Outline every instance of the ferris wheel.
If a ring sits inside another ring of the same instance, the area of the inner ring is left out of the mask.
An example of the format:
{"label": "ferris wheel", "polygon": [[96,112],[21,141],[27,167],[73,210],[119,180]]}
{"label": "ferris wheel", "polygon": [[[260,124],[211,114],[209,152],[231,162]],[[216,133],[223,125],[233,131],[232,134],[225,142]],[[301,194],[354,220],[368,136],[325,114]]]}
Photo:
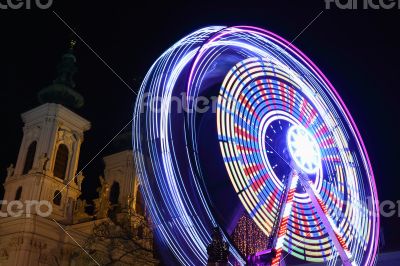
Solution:
{"label": "ferris wheel", "polygon": [[[366,149],[356,125],[344,103],[332,85],[312,61],[290,43],[275,34],[258,28],[243,26],[239,27],[212,27],[201,29],[182,39],[163,54],[154,64],[143,82],[138,102],[142,103],[146,95],[146,106],[143,111],[143,104],[137,104],[135,112],[134,135],[134,149],[146,203],[159,234],[181,264],[203,264],[206,259],[205,247],[210,239],[207,229],[212,225],[220,225],[212,193],[204,183],[214,178],[212,173],[225,176],[233,192],[232,201],[237,200],[255,223],[270,240],[266,249],[244,259],[231,241],[232,264],[256,263],[270,253],[269,265],[279,265],[288,254],[300,260],[312,262],[325,262],[330,265],[340,262],[344,265],[374,265],[379,233],[379,220],[376,188],[373,173]],[[188,110],[194,110],[199,97],[216,97],[215,108],[205,112],[177,112],[170,104],[172,97],[184,93]],[[206,144],[208,152],[204,157],[202,150]],[[224,238],[229,242],[228,228]],[[150,101],[158,97],[159,101]]]}

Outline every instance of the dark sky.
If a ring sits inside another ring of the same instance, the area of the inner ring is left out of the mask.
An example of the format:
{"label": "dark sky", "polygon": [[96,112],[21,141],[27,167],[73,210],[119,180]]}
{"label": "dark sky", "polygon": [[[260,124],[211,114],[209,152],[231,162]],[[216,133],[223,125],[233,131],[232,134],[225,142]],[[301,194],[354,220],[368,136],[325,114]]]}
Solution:
{"label": "dark sky", "polygon": [[[135,80],[142,77],[156,58],[167,48],[182,37],[199,28],[210,25],[253,25],[268,29],[292,41],[325,7],[324,1],[242,1],[238,3],[230,1],[213,4],[202,1],[182,4],[174,3],[162,4],[152,1],[145,1],[145,6],[137,1],[72,1],[56,2],[50,10],[0,10],[1,39],[0,74],[0,85],[3,144],[0,155],[0,181],[4,180],[9,163],[15,163],[22,135],[22,123],[19,114],[38,105],[36,92],[51,82],[55,76],[55,67],[65,49],[71,32],[51,11],[56,11],[131,87],[138,88]],[[346,10],[333,9],[324,11],[293,43],[309,56],[321,69],[339,91],[358,125],[370,155],[376,177],[380,200],[399,200],[400,196],[399,188],[400,180],[398,151],[400,150],[398,129],[399,117],[400,37],[400,10]],[[82,168],[131,118],[131,111],[135,96],[83,43],[78,43],[76,50],[79,70],[76,76],[77,89],[85,98],[86,104],[78,113],[92,122],[92,128],[85,136],[80,163]],[[400,248],[400,217],[383,218],[387,249]],[[87,179],[84,185],[89,191],[88,195],[92,197],[98,182],[97,177],[102,171],[102,153],[85,171]]]}

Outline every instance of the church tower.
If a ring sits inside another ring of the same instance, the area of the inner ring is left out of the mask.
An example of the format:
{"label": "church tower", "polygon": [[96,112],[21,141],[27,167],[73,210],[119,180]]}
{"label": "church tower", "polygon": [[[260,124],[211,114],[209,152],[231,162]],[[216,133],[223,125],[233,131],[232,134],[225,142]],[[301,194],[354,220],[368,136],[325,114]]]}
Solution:
{"label": "church tower", "polygon": [[[76,58],[73,51],[75,43],[73,40],[57,67],[57,76],[52,84],[39,91],[38,96],[41,105],[22,114],[23,125],[23,135],[17,160],[15,166],[11,165],[7,170],[7,177],[4,183],[5,193],[1,209],[0,228],[0,265],[48,265],[52,261],[53,251],[66,237],[58,224],[69,225],[73,222],[73,213],[77,200],[81,193],[81,184],[84,177],[82,173],[77,172],[81,145],[84,139],[84,132],[90,129],[91,123],[70,109],[77,109],[83,105],[83,97],[76,91],[73,76],[76,71]],[[10,210],[14,212],[17,207],[19,215],[10,215]],[[38,209],[34,202],[46,202],[47,204],[40,204]],[[9,203],[18,201],[11,208]]]}
{"label": "church tower", "polygon": [[99,190],[99,198],[95,200],[95,205],[98,206],[96,217],[101,218],[108,215],[101,209],[109,209],[118,212],[128,212],[133,215],[144,218],[146,213],[145,212],[144,204],[140,190],[140,186],[133,159],[132,144],[132,133],[129,131],[121,134],[114,139],[110,146],[110,152],[107,156],[103,157],[105,167],[104,170],[104,177],[100,176],[101,187]]}
{"label": "church tower", "polygon": [[102,182],[105,181],[109,187],[109,193],[108,197],[111,207],[112,208],[116,206],[120,207],[120,211],[131,211],[140,216],[145,216],[144,203],[141,194],[139,180],[136,171],[133,158],[133,152],[131,147],[132,133],[128,131],[116,137],[111,146],[112,153],[102,158],[105,164],[104,177],[100,177]]}
{"label": "church tower", "polygon": [[90,122],[75,113],[66,107],[77,109],[83,105],[83,97],[74,90],[75,84],[73,80],[73,75],[76,71],[76,59],[73,53],[75,42],[71,42],[69,49],[63,56],[61,61],[57,68],[58,75],[52,84],[39,92],[39,101],[43,104],[22,114],[22,119],[24,123],[22,140],[14,172],[9,174],[4,184],[5,192],[4,200],[10,201],[15,200],[46,200],[53,204],[52,218],[63,223],[70,223],[74,205],[80,194],[80,187],[83,177],[82,172],[77,175],[78,161],[84,132],[90,128]]}

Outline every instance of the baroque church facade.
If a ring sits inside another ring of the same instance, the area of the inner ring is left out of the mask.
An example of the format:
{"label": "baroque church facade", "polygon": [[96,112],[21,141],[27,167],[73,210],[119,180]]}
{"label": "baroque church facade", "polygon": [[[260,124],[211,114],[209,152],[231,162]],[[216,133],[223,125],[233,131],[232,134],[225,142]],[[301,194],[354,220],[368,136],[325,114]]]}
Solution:
{"label": "baroque church facade", "polygon": [[7,176],[4,183],[5,192],[1,208],[0,227],[0,266],[45,265],[157,265],[158,261],[153,257],[153,234],[141,201],[138,178],[135,172],[132,150],[128,148],[103,158],[105,166],[104,175],[100,177],[101,186],[98,190],[100,198],[94,199],[94,213],[90,215],[85,212],[87,205],[86,201],[80,198],[82,190],[83,173],[78,171],[80,148],[84,138],[84,133],[91,128],[90,122],[73,111],[83,105],[83,97],[74,88],[73,76],[76,71],[76,58],[73,52],[75,43],[71,42],[70,46],[57,68],[57,77],[52,84],[38,92],[41,105],[22,114],[23,125],[23,135],[17,160],[7,170]]}

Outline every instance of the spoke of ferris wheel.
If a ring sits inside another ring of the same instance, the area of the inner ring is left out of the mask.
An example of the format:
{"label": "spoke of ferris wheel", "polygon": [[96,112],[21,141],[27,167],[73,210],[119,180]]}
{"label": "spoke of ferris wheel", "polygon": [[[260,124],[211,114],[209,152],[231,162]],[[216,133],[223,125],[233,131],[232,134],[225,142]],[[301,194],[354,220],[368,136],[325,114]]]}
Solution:
{"label": "spoke of ferris wheel", "polygon": [[290,214],[292,210],[293,203],[293,199],[295,191],[299,178],[298,174],[296,170],[292,170],[289,176],[287,183],[286,189],[282,203],[281,211],[278,218],[278,223],[279,229],[277,234],[274,239],[273,246],[276,252],[274,258],[272,259],[271,266],[277,266],[280,264],[283,247],[284,238],[286,234],[287,230],[288,221]]}
{"label": "spoke of ferris wheel", "polygon": [[326,231],[331,239],[341,259],[344,266],[357,265],[353,260],[350,252],[344,240],[335,224],[330,216],[326,207],[322,200],[322,199],[318,192],[316,191],[312,182],[306,174],[300,174],[299,177],[300,182],[308,194],[314,206],[321,221],[324,226]]}

